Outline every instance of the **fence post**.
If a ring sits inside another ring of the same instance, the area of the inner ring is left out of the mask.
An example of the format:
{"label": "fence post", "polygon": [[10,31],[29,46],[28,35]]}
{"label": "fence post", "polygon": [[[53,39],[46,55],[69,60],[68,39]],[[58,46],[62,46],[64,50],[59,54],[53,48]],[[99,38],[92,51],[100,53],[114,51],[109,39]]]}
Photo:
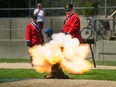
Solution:
{"label": "fence post", "polygon": [[12,19],[10,17],[10,24],[9,35],[10,38],[9,38],[11,42],[12,38]]}
{"label": "fence post", "polygon": [[113,17],[113,34],[115,37],[115,14]]}
{"label": "fence post", "polygon": [[107,19],[107,0],[105,0],[105,9],[104,7],[105,11],[105,16]]}

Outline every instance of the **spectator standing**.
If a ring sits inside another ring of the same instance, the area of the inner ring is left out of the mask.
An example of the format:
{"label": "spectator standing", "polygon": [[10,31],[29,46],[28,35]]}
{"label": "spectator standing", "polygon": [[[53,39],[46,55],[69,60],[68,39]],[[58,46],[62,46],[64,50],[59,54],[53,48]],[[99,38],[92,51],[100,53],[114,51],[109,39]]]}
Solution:
{"label": "spectator standing", "polygon": [[38,3],[37,6],[37,8],[35,9],[33,14],[36,16],[37,16],[37,23],[41,30],[42,29],[43,29],[44,22],[45,12],[44,11],[41,3]]}

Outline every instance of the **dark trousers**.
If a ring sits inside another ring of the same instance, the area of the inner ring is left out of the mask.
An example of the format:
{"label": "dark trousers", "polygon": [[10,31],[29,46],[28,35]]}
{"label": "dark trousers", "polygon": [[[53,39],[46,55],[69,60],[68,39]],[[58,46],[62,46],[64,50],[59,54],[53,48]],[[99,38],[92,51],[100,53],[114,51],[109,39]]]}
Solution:
{"label": "dark trousers", "polygon": [[44,22],[38,22],[37,24],[42,31],[44,23]]}

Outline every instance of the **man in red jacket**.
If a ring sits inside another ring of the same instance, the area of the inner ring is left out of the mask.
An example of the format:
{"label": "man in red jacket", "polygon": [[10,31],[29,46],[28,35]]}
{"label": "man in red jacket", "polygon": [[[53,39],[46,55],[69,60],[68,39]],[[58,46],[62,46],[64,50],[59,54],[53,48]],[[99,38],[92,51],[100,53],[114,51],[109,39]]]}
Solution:
{"label": "man in red jacket", "polygon": [[[26,35],[25,33],[26,37],[25,35],[26,41],[26,43],[28,47],[33,47],[35,45],[42,45],[44,42],[44,38],[41,30],[38,26],[36,22],[37,18],[36,16],[32,16],[32,22],[28,24],[26,28],[26,33],[25,31]],[[32,62],[32,58],[30,55],[30,58],[32,66],[33,66]]]}
{"label": "man in red jacket", "polygon": [[80,31],[80,19],[78,15],[78,14],[75,13],[73,7],[73,5],[71,4],[69,4],[65,6],[66,14],[66,18],[64,22],[63,31],[65,34],[69,34],[73,37],[71,38],[78,38],[81,43],[82,41],[82,39]]}
{"label": "man in red jacket", "polygon": [[36,22],[37,17],[36,16],[32,16],[32,22],[27,25],[26,30],[26,42],[28,47],[31,47],[35,45],[39,45],[43,44],[44,40],[43,35],[41,30],[38,26]]}

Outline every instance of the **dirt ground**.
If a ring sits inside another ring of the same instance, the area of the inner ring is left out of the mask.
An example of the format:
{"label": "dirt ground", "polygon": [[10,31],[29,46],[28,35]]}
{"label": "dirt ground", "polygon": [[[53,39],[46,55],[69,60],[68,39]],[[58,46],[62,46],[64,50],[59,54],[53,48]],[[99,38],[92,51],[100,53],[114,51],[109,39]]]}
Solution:
{"label": "dirt ground", "polygon": [[[30,63],[0,63],[0,68],[7,68],[20,69],[20,68],[25,69],[25,68],[28,69],[32,69],[33,68]],[[93,67],[93,69],[116,69],[116,66],[96,66],[96,68]]]}
{"label": "dirt ground", "polygon": [[[0,87],[116,87],[116,81],[112,81],[96,80],[81,80],[65,79],[66,80],[60,79],[25,79],[27,80],[22,80],[14,81],[10,82],[0,83]],[[21,68],[31,69],[33,68],[30,63],[0,63],[0,68],[12,68],[16,69]],[[92,69],[116,69],[116,67],[110,66],[98,66],[95,68]]]}
{"label": "dirt ground", "polygon": [[12,82],[0,83],[0,87],[116,87],[116,82],[114,81],[104,81],[100,80],[102,81],[98,80],[68,80],[68,79],[66,80],[60,79],[61,80],[57,79],[32,79],[30,80],[26,80],[16,81]]}

